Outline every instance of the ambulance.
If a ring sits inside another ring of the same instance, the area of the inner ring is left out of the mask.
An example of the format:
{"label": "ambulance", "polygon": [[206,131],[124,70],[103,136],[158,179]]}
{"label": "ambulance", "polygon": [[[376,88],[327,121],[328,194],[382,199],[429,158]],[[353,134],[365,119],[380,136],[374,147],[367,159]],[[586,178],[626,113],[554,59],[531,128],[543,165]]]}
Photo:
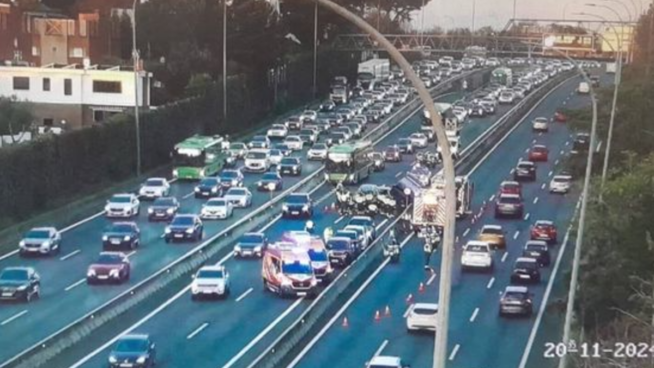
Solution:
{"label": "ambulance", "polygon": [[321,284],[329,283],[333,279],[334,269],[331,265],[328,258],[328,253],[324,241],[320,237],[312,235],[306,231],[291,231],[283,234],[282,239],[284,242],[293,243],[296,247],[304,249],[308,254],[311,260],[311,265],[316,277]]}
{"label": "ambulance", "polygon": [[293,243],[287,242],[271,244],[264,254],[262,262],[262,276],[264,289],[272,292],[284,297],[291,296],[302,297],[306,296],[313,297],[318,294],[318,279],[315,274],[312,266],[312,262],[308,252],[305,248],[296,246]]}

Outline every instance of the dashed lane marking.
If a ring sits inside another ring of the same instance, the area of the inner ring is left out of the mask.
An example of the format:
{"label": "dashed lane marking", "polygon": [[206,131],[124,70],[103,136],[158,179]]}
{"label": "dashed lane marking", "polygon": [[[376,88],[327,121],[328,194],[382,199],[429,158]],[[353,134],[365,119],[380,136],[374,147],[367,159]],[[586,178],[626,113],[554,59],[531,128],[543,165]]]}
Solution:
{"label": "dashed lane marking", "polygon": [[249,295],[253,290],[253,288],[249,288],[248,290],[243,293],[237,298],[236,297],[236,302],[239,302]]}
{"label": "dashed lane marking", "polygon": [[201,332],[207,327],[208,327],[209,323],[205,322],[195,330],[188,335],[186,336],[187,340],[190,340]]}
{"label": "dashed lane marking", "polygon": [[507,258],[509,253],[508,252],[508,251],[504,253],[501,259],[501,262],[505,262]]}
{"label": "dashed lane marking", "polygon": [[87,280],[84,278],[70,285],[64,289],[65,291],[69,291],[75,288],[85,282]]}
{"label": "dashed lane marking", "polygon": [[475,309],[471,316],[469,320],[470,322],[474,322],[477,317],[480,310],[478,309],[480,308],[475,308]]}
{"label": "dashed lane marking", "polygon": [[489,281],[487,285],[487,289],[493,288],[492,287],[495,281],[495,279],[493,276]]}
{"label": "dashed lane marking", "polygon": [[80,253],[81,251],[82,250],[78,249],[65,255],[61,257],[60,258],[61,261],[64,261]]}
{"label": "dashed lane marking", "polygon": [[28,313],[28,310],[24,310],[20,312],[5,320],[0,323],[0,326],[4,326],[19,318]]}
{"label": "dashed lane marking", "polygon": [[455,359],[458,352],[460,348],[460,345],[458,344],[456,344],[454,348],[449,357],[449,361],[453,361]]}

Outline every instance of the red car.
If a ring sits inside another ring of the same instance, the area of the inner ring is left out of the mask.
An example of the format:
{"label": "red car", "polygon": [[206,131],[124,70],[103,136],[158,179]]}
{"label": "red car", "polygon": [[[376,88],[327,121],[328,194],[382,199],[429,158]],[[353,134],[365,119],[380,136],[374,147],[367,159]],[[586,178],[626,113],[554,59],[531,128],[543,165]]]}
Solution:
{"label": "red car", "polygon": [[533,162],[544,162],[548,161],[548,148],[542,145],[534,145],[531,149],[529,153],[529,160]]}
{"label": "red car", "polygon": [[99,256],[98,260],[88,267],[87,276],[87,284],[93,284],[102,282],[113,283],[121,283],[129,280],[131,271],[130,262],[128,258],[124,253],[118,252],[102,252]]}
{"label": "red car", "polygon": [[500,185],[500,195],[505,194],[516,194],[522,197],[522,187],[520,183],[515,181],[503,181]]}
{"label": "red car", "polygon": [[556,111],[554,115],[554,121],[559,122],[563,122],[561,123],[567,122],[567,116],[563,113],[559,111]]}
{"label": "red car", "polygon": [[555,244],[557,241],[557,231],[556,227],[552,221],[538,220],[531,228],[530,236],[532,240],[542,240],[546,241],[550,244]]}

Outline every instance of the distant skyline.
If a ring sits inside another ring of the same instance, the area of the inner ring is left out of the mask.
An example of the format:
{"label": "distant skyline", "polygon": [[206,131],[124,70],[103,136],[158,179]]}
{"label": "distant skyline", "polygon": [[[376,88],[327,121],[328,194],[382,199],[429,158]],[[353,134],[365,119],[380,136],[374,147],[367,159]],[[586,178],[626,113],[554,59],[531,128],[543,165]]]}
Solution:
{"label": "distant skyline", "polygon": [[[535,18],[562,19],[565,9],[566,19],[586,19],[591,20],[592,18],[572,15],[576,13],[581,12],[597,14],[611,20],[617,18],[610,10],[585,6],[584,4],[591,2],[610,6],[616,10],[625,21],[629,18],[626,8],[614,0],[516,0],[516,18]],[[438,26],[446,29],[455,28],[470,28],[472,24],[472,18],[473,0],[431,0],[426,7],[424,20],[426,30]],[[475,30],[485,26],[502,29],[512,17],[514,0],[476,0]],[[637,7],[640,3],[644,12],[647,8],[650,2],[646,0],[632,0]],[[421,18],[420,13],[416,13],[412,24],[413,28],[419,28]],[[634,7],[631,0],[622,0],[622,1],[634,16]]]}

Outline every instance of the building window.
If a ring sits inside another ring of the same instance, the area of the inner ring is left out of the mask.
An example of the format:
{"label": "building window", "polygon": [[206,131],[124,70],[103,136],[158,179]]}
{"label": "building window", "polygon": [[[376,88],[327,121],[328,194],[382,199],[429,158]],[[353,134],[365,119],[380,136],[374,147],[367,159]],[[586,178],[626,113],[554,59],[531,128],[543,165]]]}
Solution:
{"label": "building window", "polygon": [[43,121],[43,125],[47,127],[52,127],[54,124],[54,119],[50,118],[44,118]]}
{"label": "building window", "polygon": [[50,78],[43,78],[43,91],[50,91],[51,87]]}
{"label": "building window", "polygon": [[71,36],[75,36],[75,21],[73,20],[69,20],[67,21],[68,35]]}
{"label": "building window", "polygon": [[107,81],[101,81],[93,80],[93,93],[122,93],[122,87],[121,82]]}
{"label": "building window", "polygon": [[93,113],[93,121],[96,122],[100,122],[104,121],[104,111],[98,110],[94,110]]}
{"label": "building window", "polygon": [[30,88],[30,82],[29,77],[13,77],[13,89],[16,90],[29,90]]}
{"label": "building window", "polygon": [[83,37],[86,37],[86,21],[84,20],[80,20],[79,23],[79,35]]}
{"label": "building window", "polygon": [[69,56],[73,58],[83,58],[84,56],[84,49],[82,48],[76,47],[70,50],[70,54]]}
{"label": "building window", "polygon": [[40,51],[38,47],[36,46],[32,46],[32,56],[39,56],[39,51]]}
{"label": "building window", "polygon": [[72,80],[70,79],[64,79],[64,93],[67,97],[68,96],[72,95]]}

